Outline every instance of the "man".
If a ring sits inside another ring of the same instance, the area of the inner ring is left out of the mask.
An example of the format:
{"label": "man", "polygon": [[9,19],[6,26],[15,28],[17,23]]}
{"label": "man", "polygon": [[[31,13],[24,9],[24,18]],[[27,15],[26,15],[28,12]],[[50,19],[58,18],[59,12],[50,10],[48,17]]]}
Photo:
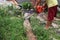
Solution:
{"label": "man", "polygon": [[49,27],[52,23],[54,19],[55,16],[56,18],[57,11],[57,7],[58,3],[57,0],[48,0],[50,1],[47,0],[46,1],[48,8],[48,16],[46,25],[46,29],[49,29]]}
{"label": "man", "polygon": [[[57,11],[57,6],[58,4],[57,0],[45,0],[47,4],[48,8],[48,15],[47,22],[45,28],[48,29],[49,29],[49,26],[53,23],[51,22],[55,19],[53,18],[56,17]],[[35,7],[39,4],[41,0],[37,0],[36,5],[33,7]]]}

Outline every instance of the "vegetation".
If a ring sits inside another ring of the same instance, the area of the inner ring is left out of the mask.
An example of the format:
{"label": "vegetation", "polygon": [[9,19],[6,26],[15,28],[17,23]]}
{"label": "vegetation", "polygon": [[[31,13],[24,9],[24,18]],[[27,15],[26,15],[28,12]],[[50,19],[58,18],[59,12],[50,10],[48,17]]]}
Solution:
{"label": "vegetation", "polygon": [[[27,40],[28,39],[26,35],[26,32],[24,28],[23,23],[24,22],[23,16],[21,15],[21,13],[19,9],[17,9],[12,6],[8,6],[8,7],[3,7],[4,8],[0,7],[0,40]],[[36,36],[38,40],[53,40],[53,38],[57,39],[57,40],[60,40],[60,35],[56,33],[56,31],[57,29],[51,28],[52,29],[46,30],[44,28],[45,25],[44,24],[41,24],[39,23],[39,20],[36,19],[36,14],[34,16],[32,16],[30,20],[31,20],[31,26],[32,26],[33,32]],[[20,17],[17,17],[19,13]],[[60,21],[59,22],[60,22]],[[59,24],[60,24],[60,23]]]}

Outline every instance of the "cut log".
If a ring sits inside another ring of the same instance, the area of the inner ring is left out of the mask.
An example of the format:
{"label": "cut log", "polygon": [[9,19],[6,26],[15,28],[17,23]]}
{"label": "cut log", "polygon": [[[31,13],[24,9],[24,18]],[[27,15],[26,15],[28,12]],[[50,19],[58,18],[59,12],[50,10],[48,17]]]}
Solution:
{"label": "cut log", "polygon": [[26,34],[28,38],[28,40],[37,40],[36,36],[33,34],[31,25],[30,24],[29,20],[25,20],[24,23],[24,27],[26,30]]}

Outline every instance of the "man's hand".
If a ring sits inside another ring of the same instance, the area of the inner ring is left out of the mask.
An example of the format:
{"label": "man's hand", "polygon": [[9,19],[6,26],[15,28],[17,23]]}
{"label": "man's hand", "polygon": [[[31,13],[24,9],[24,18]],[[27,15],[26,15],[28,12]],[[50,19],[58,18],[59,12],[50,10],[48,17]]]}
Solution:
{"label": "man's hand", "polygon": [[34,6],[35,10],[37,6]]}

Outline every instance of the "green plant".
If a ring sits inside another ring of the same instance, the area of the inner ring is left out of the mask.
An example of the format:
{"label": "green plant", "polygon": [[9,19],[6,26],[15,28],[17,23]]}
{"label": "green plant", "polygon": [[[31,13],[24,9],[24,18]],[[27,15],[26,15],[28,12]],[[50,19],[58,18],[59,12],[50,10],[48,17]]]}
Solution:
{"label": "green plant", "polygon": [[27,2],[24,2],[21,4],[24,9],[31,9],[32,7],[31,3]]}

